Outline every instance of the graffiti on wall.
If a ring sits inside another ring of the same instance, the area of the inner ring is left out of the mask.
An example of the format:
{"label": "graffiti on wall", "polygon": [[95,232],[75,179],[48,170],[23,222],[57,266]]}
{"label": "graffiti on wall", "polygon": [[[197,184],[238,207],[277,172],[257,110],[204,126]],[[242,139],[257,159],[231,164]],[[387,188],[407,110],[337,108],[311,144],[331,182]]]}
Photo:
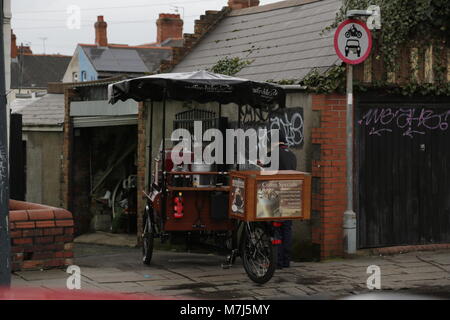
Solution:
{"label": "graffiti on wall", "polygon": [[398,109],[394,108],[371,108],[366,112],[358,122],[361,127],[366,127],[369,131],[369,136],[380,136],[393,133],[395,131],[400,130],[401,134],[405,137],[413,138],[419,135],[424,135],[429,131],[439,130],[440,131],[446,131],[449,129],[450,113],[448,109],[444,111],[436,109],[422,108],[402,108]]}
{"label": "graffiti on wall", "polygon": [[288,145],[292,148],[299,148],[303,146],[304,142],[304,127],[303,108],[287,108],[276,112],[271,114],[269,119],[270,127],[269,129],[278,129],[283,134],[286,139]]}
{"label": "graffiti on wall", "polygon": [[6,147],[2,145],[0,145],[0,201],[2,202],[7,198],[9,186],[8,183],[8,158],[7,156]]}

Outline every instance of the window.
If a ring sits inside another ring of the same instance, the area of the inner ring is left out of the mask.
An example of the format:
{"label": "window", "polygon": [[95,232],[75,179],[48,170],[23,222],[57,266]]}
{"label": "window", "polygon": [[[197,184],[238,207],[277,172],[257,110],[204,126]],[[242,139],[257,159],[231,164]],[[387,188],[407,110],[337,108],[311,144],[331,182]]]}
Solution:
{"label": "window", "polygon": [[81,81],[86,81],[87,80],[87,76],[86,71],[82,71],[81,76]]}
{"label": "window", "polygon": [[75,72],[73,72],[72,75],[72,80],[73,82],[77,82],[78,80],[78,74]]}

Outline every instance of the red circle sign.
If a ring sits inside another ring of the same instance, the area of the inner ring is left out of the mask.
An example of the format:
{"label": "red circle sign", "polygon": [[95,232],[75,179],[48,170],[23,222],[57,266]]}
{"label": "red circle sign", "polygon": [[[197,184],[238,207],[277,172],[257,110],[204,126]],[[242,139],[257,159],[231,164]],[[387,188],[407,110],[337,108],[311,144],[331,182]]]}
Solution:
{"label": "red circle sign", "polygon": [[370,55],[372,47],[372,36],[370,31],[367,27],[366,24],[361,21],[353,19],[345,21],[339,25],[334,37],[334,46],[337,54],[341,60],[348,64],[359,64],[365,61]]}

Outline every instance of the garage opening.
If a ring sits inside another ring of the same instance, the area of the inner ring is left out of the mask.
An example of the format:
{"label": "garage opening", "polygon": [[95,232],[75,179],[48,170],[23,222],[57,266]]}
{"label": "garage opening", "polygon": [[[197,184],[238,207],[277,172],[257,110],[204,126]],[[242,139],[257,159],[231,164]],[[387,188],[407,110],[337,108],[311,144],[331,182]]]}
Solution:
{"label": "garage opening", "polygon": [[118,233],[136,234],[137,200],[137,155],[137,125],[120,125],[118,126],[86,127],[74,129],[73,145],[72,185],[72,210],[74,215],[76,235],[91,232],[100,231]]}

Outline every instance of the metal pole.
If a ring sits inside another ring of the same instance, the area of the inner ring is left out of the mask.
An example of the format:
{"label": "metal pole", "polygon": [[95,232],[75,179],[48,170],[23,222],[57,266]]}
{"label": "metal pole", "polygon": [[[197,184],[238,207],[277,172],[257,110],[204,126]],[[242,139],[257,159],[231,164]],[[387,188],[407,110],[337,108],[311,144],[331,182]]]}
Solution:
{"label": "metal pole", "polygon": [[353,67],[351,64],[347,64],[347,116],[346,120],[347,124],[346,126],[347,142],[347,150],[346,154],[347,160],[347,209],[344,213],[343,230],[344,228],[344,251],[348,254],[352,254],[356,253],[356,214],[353,209]]}
{"label": "metal pole", "polygon": [[167,197],[166,186],[166,172],[165,174],[166,166],[166,153],[165,146],[166,124],[166,108],[167,90],[168,89],[164,88],[163,97],[163,111],[162,132],[162,157],[161,155],[162,163],[162,202],[161,201],[162,209],[162,216],[164,221],[165,221],[166,213],[166,201]]}
{"label": "metal pole", "polygon": [[4,14],[3,9],[4,1],[0,0],[0,56],[0,287],[9,287],[11,280],[10,249],[10,242],[8,220],[9,222],[9,171],[7,133],[7,116],[9,116],[7,110],[5,80],[4,42],[3,23],[3,18]]}
{"label": "metal pole", "polygon": [[[241,105],[238,105],[238,124],[237,129],[240,129],[241,127]],[[238,162],[238,160],[239,154],[236,149],[236,162]],[[237,170],[235,171],[240,171],[240,167],[239,163],[237,163]]]}
{"label": "metal pole", "polygon": [[150,192],[152,184],[152,166],[151,168],[153,153],[152,154],[153,148],[153,109],[154,111],[153,104],[153,100],[151,100],[150,113],[150,120],[149,131],[150,129],[149,136],[149,141],[148,146],[149,152],[148,150],[149,157],[147,165],[148,171],[148,191]]}

